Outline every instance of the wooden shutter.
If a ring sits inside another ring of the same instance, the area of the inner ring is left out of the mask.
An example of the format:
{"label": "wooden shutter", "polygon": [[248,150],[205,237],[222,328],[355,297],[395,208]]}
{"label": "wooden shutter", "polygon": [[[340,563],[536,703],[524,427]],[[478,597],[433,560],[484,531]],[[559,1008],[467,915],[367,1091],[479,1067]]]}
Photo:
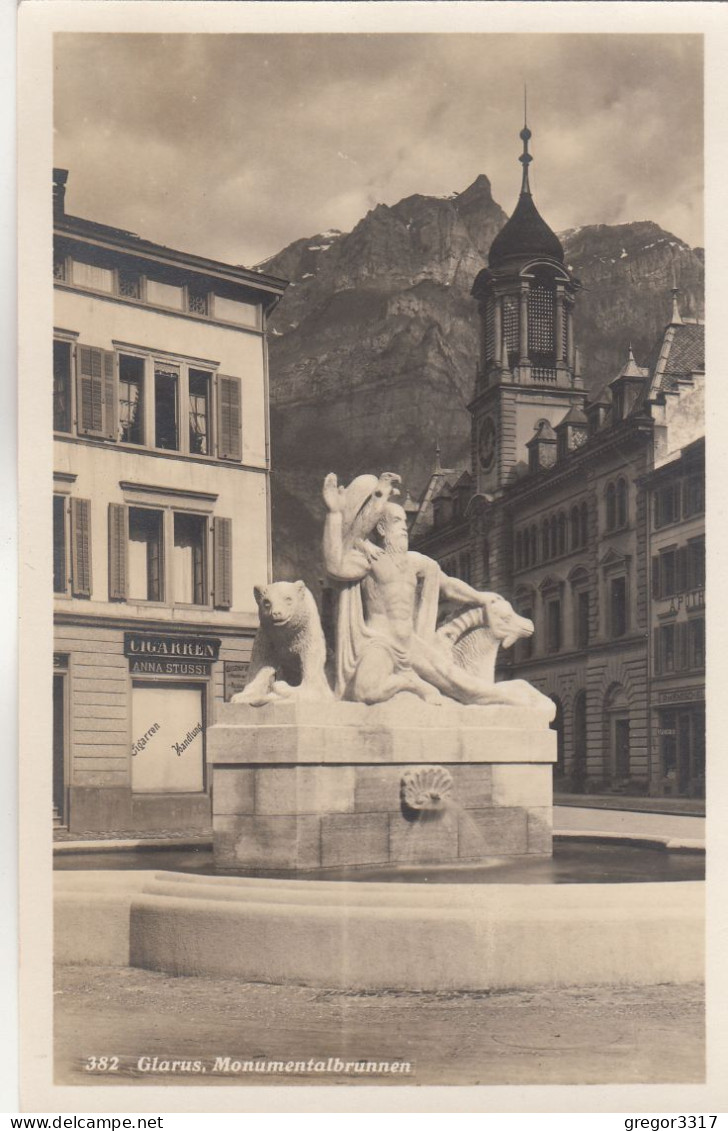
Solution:
{"label": "wooden shutter", "polygon": [[123,504],[110,503],[108,512],[109,530],[109,600],[125,600],[127,596],[128,528],[128,507]]}
{"label": "wooden shutter", "polygon": [[241,380],[236,377],[231,377],[217,374],[217,413],[218,435],[218,458],[242,461],[242,431]]}
{"label": "wooden shutter", "polygon": [[652,597],[655,599],[660,597],[660,560],[659,555],[652,556]]}
{"label": "wooden shutter", "polygon": [[214,565],[213,594],[215,608],[232,608],[232,519],[215,517],[213,523]]}
{"label": "wooden shutter", "polygon": [[118,439],[117,431],[118,411],[118,395],[116,377],[116,361],[115,354],[111,351],[103,351],[103,360],[104,404],[104,433],[106,437],[115,441]]}
{"label": "wooden shutter", "polygon": [[91,529],[90,500],[75,498],[71,498],[70,502],[71,526],[71,546],[72,592],[73,596],[90,597],[92,581],[91,572]]}
{"label": "wooden shutter", "polygon": [[77,395],[77,408],[78,430],[80,434],[98,436],[116,439],[117,417],[117,394],[115,374],[115,357],[113,352],[78,344],[76,351]]}

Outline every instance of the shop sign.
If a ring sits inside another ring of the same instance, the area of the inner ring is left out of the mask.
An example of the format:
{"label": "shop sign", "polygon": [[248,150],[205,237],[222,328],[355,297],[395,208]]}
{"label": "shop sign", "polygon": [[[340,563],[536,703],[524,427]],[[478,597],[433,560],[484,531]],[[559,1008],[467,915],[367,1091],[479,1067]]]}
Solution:
{"label": "shop sign", "polygon": [[223,667],[224,675],[224,698],[225,702],[229,702],[235,694],[241,692],[244,688],[246,683],[249,666],[249,662],[233,661],[224,661]]}
{"label": "shop sign", "polygon": [[210,664],[218,660],[220,642],[218,638],[199,636],[179,636],[126,632],[124,636],[124,652],[128,659],[131,674],[188,676],[210,676]]}
{"label": "shop sign", "polygon": [[658,693],[657,701],[661,704],[667,704],[684,702],[703,701],[704,697],[704,688],[701,687],[697,688],[687,688],[670,691],[663,691]]}

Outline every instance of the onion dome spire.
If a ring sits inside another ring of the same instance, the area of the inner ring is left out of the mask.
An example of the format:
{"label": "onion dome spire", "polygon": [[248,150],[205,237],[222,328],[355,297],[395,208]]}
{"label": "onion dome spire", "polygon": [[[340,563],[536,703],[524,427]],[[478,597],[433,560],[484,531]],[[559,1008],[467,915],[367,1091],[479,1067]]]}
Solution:
{"label": "onion dome spire", "polygon": [[528,145],[532,135],[527,123],[527,87],[524,86],[524,125],[519,135],[523,143],[523,152],[519,158],[523,168],[522,178],[521,193],[531,195],[528,170],[533,158],[529,152]]}
{"label": "onion dome spire", "polygon": [[529,180],[529,166],[533,159],[527,146],[533,134],[525,122],[519,136],[523,142],[523,152],[519,158],[523,168],[521,190],[517,204],[510,218],[492,242],[487,260],[491,268],[502,266],[506,261],[548,258],[560,264],[564,264],[564,251],[559,239],[540,215],[533,201]]}

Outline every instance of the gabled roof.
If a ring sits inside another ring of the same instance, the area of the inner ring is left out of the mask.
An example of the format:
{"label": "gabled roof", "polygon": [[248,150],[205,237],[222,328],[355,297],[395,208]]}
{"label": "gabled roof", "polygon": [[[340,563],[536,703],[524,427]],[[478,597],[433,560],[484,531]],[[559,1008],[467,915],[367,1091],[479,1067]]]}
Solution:
{"label": "gabled roof", "polygon": [[577,405],[573,405],[569,411],[556,426],[557,430],[566,424],[587,425],[587,418],[583,410]]}
{"label": "gabled roof", "polygon": [[541,420],[537,426],[533,435],[526,445],[528,447],[540,441],[556,441],[556,433],[548,420]]}

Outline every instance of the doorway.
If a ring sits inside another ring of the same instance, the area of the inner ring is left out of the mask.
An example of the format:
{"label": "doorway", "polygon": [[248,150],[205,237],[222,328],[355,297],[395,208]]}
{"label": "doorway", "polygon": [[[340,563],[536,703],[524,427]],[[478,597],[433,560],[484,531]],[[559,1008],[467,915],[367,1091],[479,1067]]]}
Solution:
{"label": "doorway", "polygon": [[53,771],[52,782],[53,804],[53,821],[55,827],[66,827],[68,822],[67,785],[67,741],[66,674],[53,673]]}

